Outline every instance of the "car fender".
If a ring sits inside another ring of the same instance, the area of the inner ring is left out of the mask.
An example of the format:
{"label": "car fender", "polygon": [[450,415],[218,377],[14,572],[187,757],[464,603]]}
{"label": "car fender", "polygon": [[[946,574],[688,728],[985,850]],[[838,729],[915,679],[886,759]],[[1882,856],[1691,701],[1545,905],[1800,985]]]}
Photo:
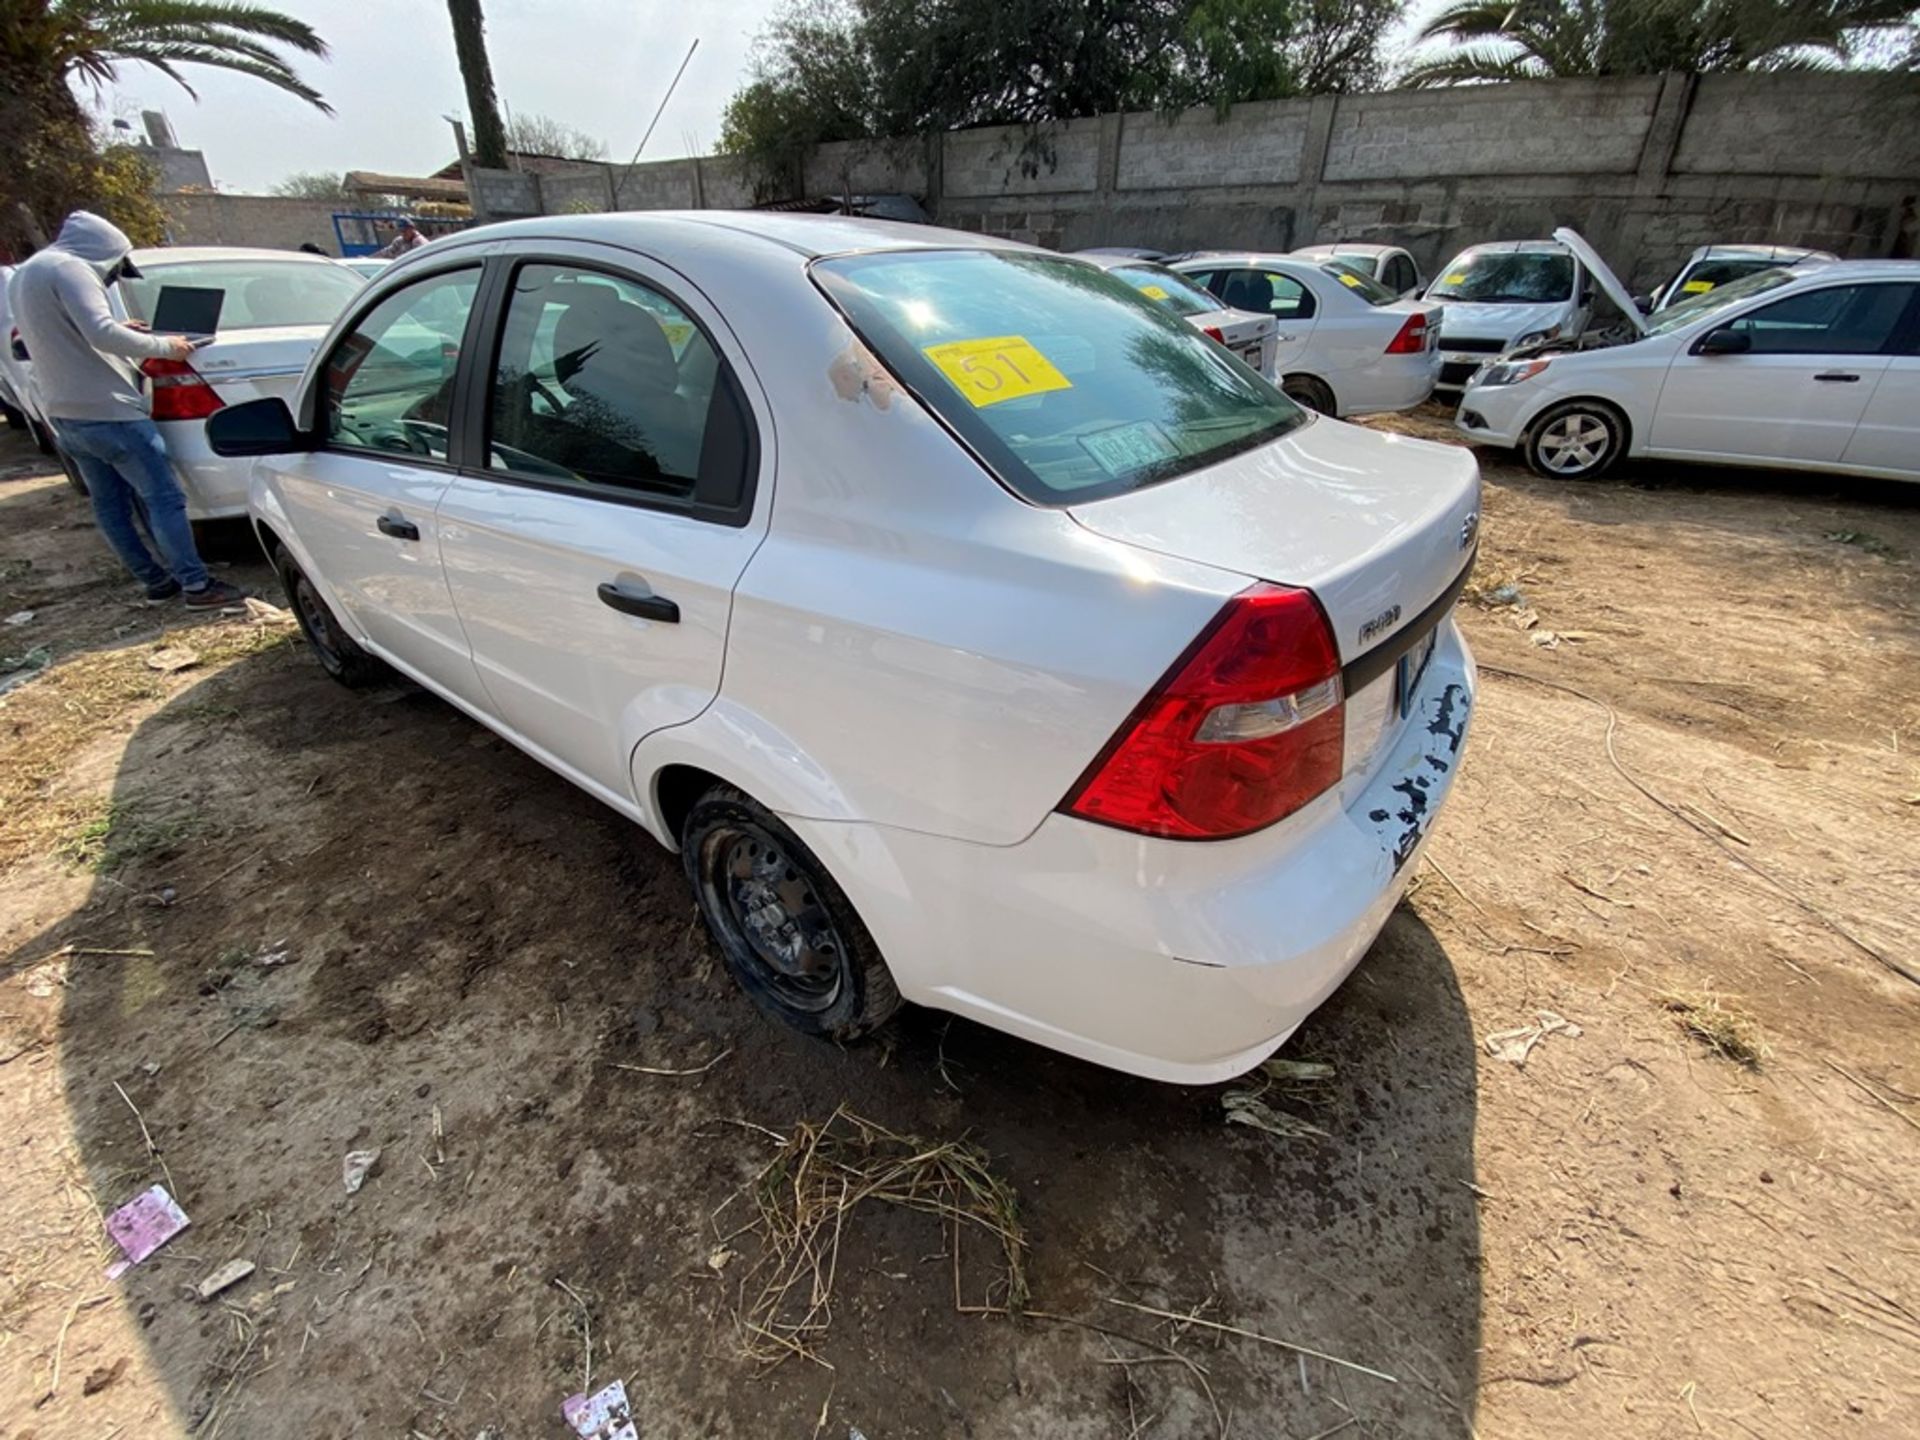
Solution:
{"label": "car fender", "polygon": [[256,461],[249,477],[248,518],[265,552],[268,543],[262,531],[267,530],[286,548],[320,594],[338,625],[358,644],[367,645],[368,638],[348,609],[340,603],[323,570],[313,560],[292,524],[274,479]]}

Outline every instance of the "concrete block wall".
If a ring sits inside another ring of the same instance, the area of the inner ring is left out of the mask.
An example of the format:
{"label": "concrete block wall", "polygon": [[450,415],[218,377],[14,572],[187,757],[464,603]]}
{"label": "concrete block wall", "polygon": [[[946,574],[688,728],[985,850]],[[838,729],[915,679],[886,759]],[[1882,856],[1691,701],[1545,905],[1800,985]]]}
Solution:
{"label": "concrete block wall", "polygon": [[1019,126],[951,132],[943,137],[942,172],[942,197],[980,198],[1089,193],[1096,189],[1103,118],[1090,118],[1043,127],[1031,133]]}
{"label": "concrete block wall", "polygon": [[1171,117],[1132,112],[1121,118],[1116,182],[1119,188],[1131,191],[1296,183],[1302,175],[1312,102],[1301,100],[1237,105],[1224,119],[1207,110],[1186,111]]}
{"label": "concrete block wall", "polygon": [[927,163],[928,145],[918,137],[888,141],[835,142],[815,147],[804,164],[802,190],[811,197],[853,194],[895,194],[926,195],[928,188]]}
{"label": "concrete block wall", "polygon": [[231,245],[294,249],[307,242],[319,245],[327,254],[339,254],[331,216],[337,211],[353,208],[337,202],[213,193],[182,193],[158,197],[168,219],[168,240],[175,245]]}
{"label": "concrete block wall", "polygon": [[1896,75],[1841,75],[1812,72],[1799,74],[1731,74],[1701,77],[1672,164],[1676,174],[1845,177],[1914,181],[1920,178],[1920,78]]}

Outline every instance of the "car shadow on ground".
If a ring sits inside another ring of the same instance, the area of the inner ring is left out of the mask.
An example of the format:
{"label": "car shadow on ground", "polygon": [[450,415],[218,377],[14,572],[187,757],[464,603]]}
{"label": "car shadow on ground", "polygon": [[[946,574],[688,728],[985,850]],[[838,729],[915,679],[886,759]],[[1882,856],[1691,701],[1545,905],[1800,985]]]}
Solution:
{"label": "car shadow on ground", "polygon": [[[1360,969],[1285,1052],[1334,1066],[1331,1080],[1269,1088],[1271,1105],[1327,1133],[1291,1141],[1223,1122],[1222,1086],[1183,1090],[1113,1074],[933,1012],[911,1010],[878,1042],[843,1051],[777,1030],[734,988],[697,925],[676,857],[449,706],[403,684],[358,696],[331,685],[292,639],[241,659],[170,700],[110,753],[112,802],[86,901],[0,959],[0,974],[55,971],[60,999],[42,1063],[56,1064],[85,1184],[106,1212],[154,1182],[170,1183],[193,1229],[106,1290],[127,1323],[67,1341],[73,1375],[118,1357],[87,1350],[124,1333],[170,1415],[140,1432],[475,1435],[561,1433],[556,1407],[585,1377],[623,1377],[650,1434],[796,1435],[855,1425],[878,1440],[941,1435],[1166,1435],[1462,1434],[1475,1408],[1482,1307],[1475,1165],[1476,1041],[1442,942],[1403,906]],[[818,1354],[765,1371],[739,1356],[737,1326],[758,1250],[749,1186],[784,1134],[843,1107],[911,1137],[972,1139],[1019,1196],[1034,1319],[957,1313],[954,1298],[1005,1299],[977,1245],[959,1259],[935,1218],[873,1205],[848,1214]],[[112,1419],[116,1391],[67,1386],[38,1421],[49,1435]],[[259,1268],[219,1302],[197,1303],[185,1289],[232,1257]],[[357,1195],[343,1189],[342,1157],[378,1148],[382,1159]],[[1318,1352],[1229,1337],[1211,1323]],[[1181,1326],[1130,1305],[1196,1317]]]}

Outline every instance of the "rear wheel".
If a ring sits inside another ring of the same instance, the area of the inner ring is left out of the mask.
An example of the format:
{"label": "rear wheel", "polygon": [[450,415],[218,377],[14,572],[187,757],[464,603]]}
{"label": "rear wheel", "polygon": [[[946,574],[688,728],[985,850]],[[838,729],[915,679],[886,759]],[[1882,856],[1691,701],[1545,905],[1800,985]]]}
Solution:
{"label": "rear wheel", "polygon": [[1282,380],[1281,388],[1283,393],[1306,408],[1321,414],[1332,416],[1336,411],[1335,397],[1325,382],[1311,375],[1289,375]]}
{"label": "rear wheel", "polygon": [[874,942],[848,900],[809,849],[770,811],[732,787],[716,786],[694,804],[682,829],[682,857],[698,908],[736,981],[766,1013],[804,1034],[843,1042],[858,1038],[881,1026],[901,1004],[898,989]]}
{"label": "rear wheel", "polygon": [[385,664],[364,650],[343,630],[316,587],[286,549],[279,548],[273,558],[301,632],[323,669],[338,682],[352,689],[366,688],[388,679],[391,673]]}
{"label": "rear wheel", "polygon": [[1548,410],[1528,433],[1524,448],[1525,460],[1535,473],[1548,478],[1587,479],[1599,477],[1616,463],[1626,448],[1626,427],[1622,415],[1611,406],[1597,401],[1574,400]]}

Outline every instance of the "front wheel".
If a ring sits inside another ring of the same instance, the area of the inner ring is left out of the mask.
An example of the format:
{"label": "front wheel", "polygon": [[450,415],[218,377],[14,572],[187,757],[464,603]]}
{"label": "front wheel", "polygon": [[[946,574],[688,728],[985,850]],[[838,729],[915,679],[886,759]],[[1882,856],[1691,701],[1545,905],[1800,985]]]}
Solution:
{"label": "front wheel", "polygon": [[695,803],[682,829],[682,858],[700,912],[734,978],[763,1011],[804,1034],[843,1042],[858,1039],[882,1025],[901,1004],[900,994],[880,952],[848,900],[809,849],[770,811],[732,787],[716,786]]}
{"label": "front wheel", "polygon": [[392,674],[383,662],[363,649],[342,628],[313,583],[287,550],[279,547],[272,558],[303,636],[326,673],[347,688],[361,689],[383,682]]}
{"label": "front wheel", "polygon": [[1626,448],[1626,427],[1621,414],[1611,406],[1597,401],[1571,401],[1548,410],[1529,432],[1523,449],[1528,466],[1537,474],[1547,478],[1572,479],[1596,479],[1616,463]]}

